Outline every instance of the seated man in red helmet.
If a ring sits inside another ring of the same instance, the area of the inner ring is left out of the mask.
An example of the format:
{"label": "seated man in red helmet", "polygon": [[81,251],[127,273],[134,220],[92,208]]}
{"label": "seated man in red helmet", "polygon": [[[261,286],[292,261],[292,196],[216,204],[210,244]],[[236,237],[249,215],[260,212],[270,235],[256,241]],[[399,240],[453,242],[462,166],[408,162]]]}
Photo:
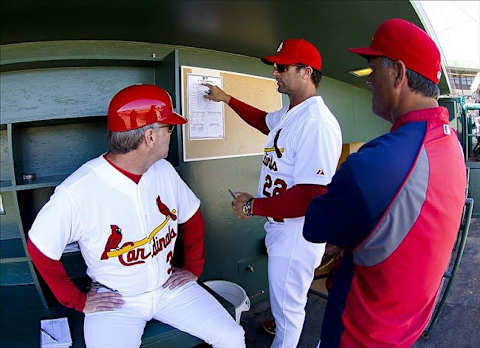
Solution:
{"label": "seated man in red helmet", "polygon": [[[173,112],[170,96],[164,89],[150,85],[135,85],[123,89],[114,96],[108,110],[108,134],[109,152],[84,164],[57,187],[49,202],[40,211],[29,233],[28,250],[35,265],[59,301],[64,305],[85,313],[84,336],[87,347],[140,347],[142,334],[147,321],[155,319],[198,337],[215,347],[245,347],[243,330],[220,304],[196,282],[204,263],[204,223],[199,207],[200,201],[178,175],[173,167],[164,159],[168,154],[170,135],[175,125],[187,123],[185,119]],[[68,277],[60,261],[65,245],[77,241],[87,266],[87,272],[94,285],[88,293],[81,292]],[[185,258],[183,268],[174,268],[171,264],[179,226],[183,231]]]}

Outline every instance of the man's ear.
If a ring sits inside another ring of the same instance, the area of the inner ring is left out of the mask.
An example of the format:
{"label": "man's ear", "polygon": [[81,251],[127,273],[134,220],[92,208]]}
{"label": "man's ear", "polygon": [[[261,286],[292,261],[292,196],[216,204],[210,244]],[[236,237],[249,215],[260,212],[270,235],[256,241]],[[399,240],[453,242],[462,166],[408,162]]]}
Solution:
{"label": "man's ear", "polygon": [[303,76],[304,79],[309,80],[310,80],[311,76],[313,72],[313,68],[312,68],[309,66],[308,65],[305,69],[304,68],[305,72]]}
{"label": "man's ear", "polygon": [[149,146],[154,143],[154,138],[153,129],[151,128],[149,129],[147,129],[144,134],[144,140],[147,146]]}
{"label": "man's ear", "polygon": [[394,85],[396,87],[401,87],[403,84],[408,83],[407,73],[407,69],[403,61],[399,60],[394,62],[393,67],[395,72]]}

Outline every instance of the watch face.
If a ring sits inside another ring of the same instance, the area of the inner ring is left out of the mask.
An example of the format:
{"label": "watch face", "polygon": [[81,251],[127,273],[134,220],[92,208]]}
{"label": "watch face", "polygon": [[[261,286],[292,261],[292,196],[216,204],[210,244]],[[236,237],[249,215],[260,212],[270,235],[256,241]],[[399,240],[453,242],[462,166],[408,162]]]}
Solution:
{"label": "watch face", "polygon": [[244,215],[248,216],[249,214],[249,210],[247,204],[248,206],[248,202],[247,202],[243,205],[242,210],[243,215]]}
{"label": "watch face", "polygon": [[250,200],[246,202],[245,202],[242,208],[242,214],[246,216],[251,216],[251,200]]}

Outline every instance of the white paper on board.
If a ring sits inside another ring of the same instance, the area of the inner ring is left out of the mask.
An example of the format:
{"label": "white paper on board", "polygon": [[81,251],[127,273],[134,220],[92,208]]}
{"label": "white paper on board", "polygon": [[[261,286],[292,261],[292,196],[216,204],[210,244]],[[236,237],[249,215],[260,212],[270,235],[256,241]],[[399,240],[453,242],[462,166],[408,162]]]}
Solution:
{"label": "white paper on board", "polygon": [[187,80],[188,102],[188,111],[187,116],[188,120],[189,136],[190,140],[209,139],[223,139],[225,135],[224,110],[223,102],[216,102],[208,100],[204,97],[209,89],[201,84],[208,83],[222,88],[222,77],[216,77],[187,73]]}

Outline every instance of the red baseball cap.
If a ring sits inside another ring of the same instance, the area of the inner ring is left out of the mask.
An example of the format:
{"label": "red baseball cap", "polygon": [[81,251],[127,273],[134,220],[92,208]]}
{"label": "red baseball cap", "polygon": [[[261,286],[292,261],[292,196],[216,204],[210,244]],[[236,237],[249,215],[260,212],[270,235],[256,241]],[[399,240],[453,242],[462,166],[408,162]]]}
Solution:
{"label": "red baseball cap", "polygon": [[112,99],[109,105],[107,122],[109,131],[117,132],[130,130],[142,127],[157,122],[165,124],[185,124],[187,120],[173,111],[171,98],[167,91],[155,85],[141,84],[127,87],[118,92]]}
{"label": "red baseball cap", "polygon": [[383,22],[377,30],[371,42],[369,47],[356,48],[350,49],[347,51],[364,56],[383,56],[395,60],[399,60],[403,61],[406,67],[430,80],[436,84],[439,83],[441,75],[441,62],[440,53],[436,45],[427,33],[412,23],[398,18],[394,18]]}
{"label": "red baseball cap", "polygon": [[280,44],[275,54],[271,56],[267,56],[260,58],[264,63],[269,64],[277,63],[278,64],[292,64],[301,63],[312,67],[318,70],[321,70],[322,64],[322,59],[320,53],[314,45],[303,39],[297,39],[287,39]]}

